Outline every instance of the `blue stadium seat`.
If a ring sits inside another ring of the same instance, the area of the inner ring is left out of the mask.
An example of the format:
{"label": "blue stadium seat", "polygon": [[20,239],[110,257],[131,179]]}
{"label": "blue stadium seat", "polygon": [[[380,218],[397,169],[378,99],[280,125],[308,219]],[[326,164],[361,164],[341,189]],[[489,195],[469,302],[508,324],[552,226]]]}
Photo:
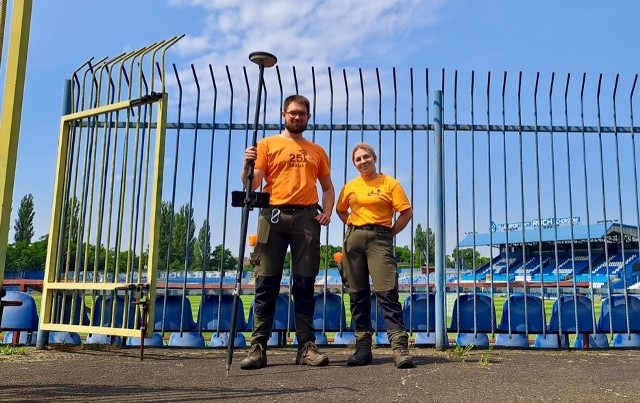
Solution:
{"label": "blue stadium seat", "polygon": [[5,306],[3,312],[0,325],[0,329],[4,330],[8,330],[32,332],[38,329],[39,321],[35,301],[28,293],[19,291],[8,291],[2,300],[6,302],[21,302],[20,306]]}
{"label": "blue stadium seat", "polygon": [[640,334],[636,333],[620,333],[614,335],[613,339],[612,346],[617,348],[621,348],[640,347]]}
{"label": "blue stadium seat", "polygon": [[[204,295],[201,300],[198,315],[199,324],[202,328],[202,330],[206,330],[218,332],[230,332],[232,316],[234,295],[224,295]],[[236,331],[243,331],[247,329],[245,319],[243,304],[239,298],[236,313]]]}
{"label": "blue stadium seat", "polygon": [[37,332],[28,332],[24,331],[20,332],[8,331],[4,334],[2,343],[7,344],[13,344],[15,334],[18,333],[17,338],[18,336],[17,344],[26,345],[32,345],[30,346],[36,345],[37,341]]}
{"label": "blue stadium seat", "polygon": [[196,332],[182,332],[182,334],[178,331],[171,334],[169,340],[168,345],[172,347],[187,347],[200,348],[206,346],[204,338],[200,333]]}
{"label": "blue stadium seat", "polygon": [[493,302],[489,296],[482,294],[463,294],[458,297],[454,303],[450,331],[459,333],[456,339],[457,344],[463,346],[471,345],[483,347],[489,346],[489,342],[487,332],[493,332],[493,328],[495,323],[495,311]]}
{"label": "blue stadium seat", "polygon": [[449,331],[456,332],[476,333],[477,332],[493,332],[493,327],[495,323],[495,311],[493,302],[488,295],[480,294],[463,294],[458,297],[454,303],[451,324]]}
{"label": "blue stadium seat", "polygon": [[355,332],[351,330],[347,331],[339,332],[337,332],[335,334],[333,342],[334,345],[350,345],[355,344],[356,341]]}
{"label": "blue stadium seat", "polygon": [[[285,336],[287,330],[295,330],[294,303],[293,299],[290,302],[288,294],[279,294],[276,300],[276,310],[272,330],[272,335],[268,341],[268,346],[277,346],[286,344]],[[247,329],[252,330],[253,326],[254,316],[253,311],[254,301],[252,301],[250,306],[249,317],[247,321]]]}
{"label": "blue stadium seat", "polygon": [[418,331],[423,332],[428,331],[432,332],[435,331],[435,294],[417,293],[406,298],[403,304],[403,320],[407,331]]}
{"label": "blue stadium seat", "polygon": [[85,340],[85,344],[98,344],[107,345],[111,344],[116,345],[121,345],[122,338],[119,336],[111,337],[113,336],[101,334],[94,333],[88,334]]}
{"label": "blue stadium seat", "polygon": [[[102,326],[119,328],[123,326],[125,313],[124,309],[125,301],[124,297],[108,295],[104,296],[100,295],[95,299],[90,317],[92,326]],[[127,320],[125,328],[131,329],[135,328],[135,305],[128,303]]]}
{"label": "blue stadium seat", "polygon": [[[89,325],[89,319],[88,315],[89,309],[84,304],[84,299],[82,294],[70,292],[58,293],[56,299],[55,313],[53,315],[53,323],[59,323],[77,325]],[[79,318],[82,314],[82,320]]]}
{"label": "blue stadium seat", "polygon": [[49,338],[48,340],[49,344],[77,345],[81,345],[81,339],[79,334],[75,332],[51,331],[49,334]]}
{"label": "blue stadium seat", "polygon": [[[548,328],[548,333],[584,333],[593,332],[594,328],[593,313],[591,300],[587,297],[582,295],[561,295],[553,304],[551,319]],[[577,314],[577,322],[576,319],[576,312]]]}
{"label": "blue stadium seat", "polygon": [[[151,338],[145,338],[144,341],[145,346],[152,347],[163,347],[164,343],[161,333],[154,332]],[[140,346],[142,340],[138,337],[128,337],[126,342],[127,346]]]}
{"label": "blue stadium seat", "polygon": [[185,296],[177,295],[168,295],[170,296],[158,295],[155,301],[155,320],[154,331],[190,331],[195,329],[195,324],[192,313],[190,301]]}
{"label": "blue stadium seat", "polygon": [[[640,333],[640,299],[634,296],[615,295],[602,299],[600,316],[597,325],[597,331],[600,333]],[[628,313],[628,325],[627,322],[627,311]]]}
{"label": "blue stadium seat", "polygon": [[[345,330],[347,329],[346,320],[346,314],[343,300],[340,295],[332,293],[326,293],[326,305],[325,302],[325,297],[323,293],[315,295],[315,308],[313,322],[314,330],[336,331]],[[325,304],[326,306],[326,313],[325,310]]]}
{"label": "blue stadium seat", "polygon": [[584,339],[588,337],[589,343],[587,348],[591,349],[602,348],[609,348],[609,342],[608,338],[606,334],[600,333],[593,334],[592,332],[588,334],[584,334],[577,337],[574,342],[574,348],[578,349],[582,349],[586,347],[584,344]]}
{"label": "blue stadium seat", "polygon": [[535,339],[534,346],[536,348],[549,349],[568,348],[568,337],[561,337],[557,334],[538,334]]}
{"label": "blue stadium seat", "polygon": [[[213,333],[210,339],[209,346],[212,347],[227,347],[229,343],[229,332],[223,332],[219,333]],[[236,331],[236,336],[234,340],[234,346],[239,348],[246,347],[246,339],[242,333]]]}
{"label": "blue stadium seat", "polygon": [[546,319],[542,299],[536,296],[520,294],[510,295],[504,303],[501,321],[498,327],[498,331],[502,333],[543,333],[546,323]]}
{"label": "blue stadium seat", "polygon": [[381,332],[386,331],[386,324],[380,307],[377,303],[377,299],[374,293],[370,294],[371,308],[371,325],[373,330],[377,332]]}

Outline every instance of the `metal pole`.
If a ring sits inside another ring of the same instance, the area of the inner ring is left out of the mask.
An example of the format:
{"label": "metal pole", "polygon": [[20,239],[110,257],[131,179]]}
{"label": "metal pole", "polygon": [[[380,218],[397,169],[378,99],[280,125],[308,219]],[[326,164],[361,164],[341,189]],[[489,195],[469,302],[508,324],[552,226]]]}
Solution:
{"label": "metal pole", "polygon": [[436,296],[435,303],[436,349],[440,351],[444,351],[446,334],[445,323],[445,295],[446,291],[444,282],[445,264],[444,258],[445,254],[444,247],[444,209],[443,154],[443,126],[442,91],[438,89],[435,93],[434,108],[434,150],[435,155],[434,162],[434,199],[435,221],[434,225],[435,245],[435,286]]}
{"label": "metal pole", "polygon": [[[240,235],[238,262],[236,274],[236,284],[233,302],[231,323],[227,353],[226,364],[226,370],[228,376],[232,364],[234,345],[237,327],[237,310],[239,306],[243,268],[243,259],[245,252],[245,247],[249,215],[254,206],[254,193],[252,189],[255,161],[249,161],[246,165],[247,173],[245,187],[245,198],[242,213]],[[272,67],[277,61],[276,57],[266,52],[254,52],[249,55],[249,59],[253,62],[259,65],[259,74],[255,116],[253,130],[253,135],[252,144],[255,148],[257,141],[259,118],[263,81],[264,67]]]}
{"label": "metal pole", "polygon": [[[64,83],[63,92],[62,116],[72,113],[72,82],[70,79],[66,79]],[[41,350],[45,348],[48,343],[49,335],[49,331],[45,330],[39,329],[36,344],[36,349]],[[42,304],[42,308],[44,308],[45,304]],[[40,314],[42,317],[42,312]]]}
{"label": "metal pole", "polygon": [[2,114],[0,122],[0,257],[0,289],[3,282],[13,195],[16,163],[23,99],[30,27],[32,4],[32,0],[14,1],[9,41],[9,47],[2,108]]}

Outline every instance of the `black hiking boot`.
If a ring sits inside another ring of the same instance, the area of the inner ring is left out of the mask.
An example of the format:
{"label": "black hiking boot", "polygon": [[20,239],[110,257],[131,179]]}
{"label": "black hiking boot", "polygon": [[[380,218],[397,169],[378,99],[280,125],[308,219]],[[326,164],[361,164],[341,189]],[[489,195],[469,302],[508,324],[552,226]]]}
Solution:
{"label": "black hiking boot", "polygon": [[363,366],[372,363],[372,354],[370,346],[368,348],[362,347],[357,347],[354,353],[348,358],[347,363],[348,366]]}

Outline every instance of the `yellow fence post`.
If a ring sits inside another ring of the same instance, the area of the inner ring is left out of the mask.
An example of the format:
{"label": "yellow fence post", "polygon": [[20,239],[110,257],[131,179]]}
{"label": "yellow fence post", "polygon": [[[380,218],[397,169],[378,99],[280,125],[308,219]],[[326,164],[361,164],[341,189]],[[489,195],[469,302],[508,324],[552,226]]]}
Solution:
{"label": "yellow fence post", "polygon": [[23,98],[32,5],[32,0],[13,1],[13,12],[11,20],[11,27],[4,95],[2,109],[2,116],[0,122],[0,195],[1,199],[0,204],[0,287],[3,283],[10,220],[14,186],[16,162]]}

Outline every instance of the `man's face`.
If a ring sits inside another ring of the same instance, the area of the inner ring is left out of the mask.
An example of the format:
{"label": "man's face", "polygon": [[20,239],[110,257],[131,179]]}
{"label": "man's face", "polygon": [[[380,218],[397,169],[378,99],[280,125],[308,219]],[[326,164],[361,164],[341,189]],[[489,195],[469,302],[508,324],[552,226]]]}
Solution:
{"label": "man's face", "polygon": [[304,132],[307,128],[308,121],[310,117],[305,105],[303,104],[293,102],[289,104],[286,111],[282,113],[282,115],[285,121],[285,127],[290,133],[295,134],[300,134]]}

